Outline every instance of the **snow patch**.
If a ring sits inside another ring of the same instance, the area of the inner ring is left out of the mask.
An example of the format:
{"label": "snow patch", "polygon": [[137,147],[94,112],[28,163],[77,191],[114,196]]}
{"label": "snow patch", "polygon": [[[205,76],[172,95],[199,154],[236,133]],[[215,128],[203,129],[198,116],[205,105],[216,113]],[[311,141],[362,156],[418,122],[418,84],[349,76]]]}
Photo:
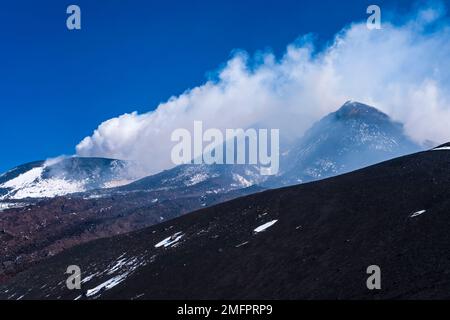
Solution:
{"label": "snow patch", "polygon": [[246,179],[242,176],[238,174],[233,174],[233,180],[239,184],[240,186],[245,187],[249,187],[253,185],[254,184],[250,181]]}
{"label": "snow patch", "polygon": [[426,212],[426,210],[421,210],[419,211],[418,211],[410,215],[411,218],[416,217]]}
{"label": "snow patch", "polygon": [[18,189],[26,186],[32,183],[39,178],[40,178],[43,172],[44,168],[42,167],[38,167],[30,170],[20,175],[15,178],[8,181],[1,185],[0,186],[2,188]]}
{"label": "snow patch", "polygon": [[130,184],[136,180],[132,180],[124,179],[122,180],[114,180],[104,183],[103,188],[114,188],[119,187]]}
{"label": "snow patch", "polygon": [[100,199],[105,197],[108,195],[102,194],[91,194],[88,196],[82,198],[85,200]]}
{"label": "snow patch", "polygon": [[443,147],[439,147],[431,150],[434,150],[432,151],[446,150],[450,150],[450,146],[447,146]]}
{"label": "snow patch", "polygon": [[172,246],[178,242],[184,235],[181,233],[183,232],[178,232],[173,235],[163,240],[157,244],[156,243],[155,248],[165,247],[166,248]]}
{"label": "snow patch", "polygon": [[246,245],[250,242],[248,241],[246,241],[244,242],[239,244],[234,247],[238,248]]}
{"label": "snow patch", "polygon": [[18,203],[4,202],[0,202],[0,212],[10,209],[17,208],[19,208],[25,207],[29,204],[25,203]]}
{"label": "snow patch", "polygon": [[86,294],[87,297],[93,296],[97,294],[101,291],[104,290],[108,290],[116,286],[125,280],[129,273],[125,273],[114,277],[99,285],[92,289],[89,289]]}
{"label": "snow patch", "polygon": [[115,273],[119,273],[119,274],[97,286],[87,291],[86,295],[87,297],[94,296],[98,294],[104,290],[108,290],[116,286],[125,280],[129,276],[137,269],[142,266],[146,266],[146,262],[140,257],[133,257],[125,258],[126,252],[117,258],[117,260],[109,264],[108,268],[102,272],[98,272],[94,273],[82,280],[82,284],[88,282],[94,278],[99,276],[106,275],[112,276]]}
{"label": "snow patch", "polygon": [[92,280],[95,276],[99,275],[99,273],[95,273],[93,274],[92,274],[88,276],[83,278],[81,281],[82,284],[86,283]]}
{"label": "snow patch", "polygon": [[264,231],[275,224],[276,222],[277,224],[278,220],[273,220],[271,221],[266,223],[260,226],[255,229],[254,228],[254,232],[259,233]]}
{"label": "snow patch", "polygon": [[125,258],[121,258],[123,259],[119,259],[108,271],[107,274],[110,275],[124,268],[131,270],[134,270],[140,265],[138,259],[136,258],[131,258],[129,259]]}
{"label": "snow patch", "polygon": [[209,176],[208,174],[202,173],[198,173],[194,175],[188,180],[190,181],[185,182],[185,185],[188,186],[192,186],[207,180]]}

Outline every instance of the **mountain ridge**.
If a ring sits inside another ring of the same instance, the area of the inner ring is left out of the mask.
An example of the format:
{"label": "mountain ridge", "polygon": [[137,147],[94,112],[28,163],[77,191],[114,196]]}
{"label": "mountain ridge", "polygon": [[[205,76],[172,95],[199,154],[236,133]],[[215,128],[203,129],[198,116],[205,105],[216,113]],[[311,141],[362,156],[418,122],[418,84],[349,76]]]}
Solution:
{"label": "mountain ridge", "polygon": [[[283,161],[289,167],[282,167],[283,173],[266,180],[260,176],[257,166],[243,165],[182,165],[119,187],[94,189],[46,199],[15,199],[0,201],[0,229],[6,232],[0,238],[0,244],[3,248],[3,254],[0,258],[0,279],[3,273],[7,278],[29,267],[29,265],[45,259],[76,244],[128,232],[160,223],[199,209],[266,189],[275,188],[327,178],[373,163],[375,158],[364,159],[349,167],[351,157],[358,157],[361,153],[348,151],[344,148],[357,150],[358,145],[353,142],[352,131],[337,131],[331,134],[326,130],[337,127],[330,113],[331,125],[325,119],[326,125],[319,124],[306,135]],[[402,144],[403,133],[397,126],[396,139]],[[388,158],[386,151],[380,150],[378,161]],[[377,109],[372,116],[385,122],[384,116],[379,115]],[[332,136],[338,140],[320,140],[323,135]],[[388,156],[401,155],[407,151],[394,152]],[[371,140],[380,136],[380,131],[376,131]],[[364,110],[369,110],[371,115],[372,109],[364,105]],[[383,131],[386,127],[380,126],[379,130]],[[1,266],[8,263],[8,268]]]}
{"label": "mountain ridge", "polygon": [[[0,297],[4,299],[37,299],[42,297],[68,299],[326,299],[415,299],[444,298],[449,296],[450,281],[445,280],[450,264],[445,254],[450,236],[447,231],[450,226],[450,191],[447,187],[450,182],[450,151],[431,150],[408,155],[335,177],[313,182],[266,191],[226,202],[141,230],[111,238],[97,240],[68,250],[21,274],[0,288]],[[64,286],[65,270],[68,264],[77,264],[82,269],[82,291],[70,291]],[[367,267],[374,264],[380,266],[382,274],[382,290],[371,291],[366,287]]]}
{"label": "mountain ridge", "polygon": [[74,193],[87,191],[103,187],[114,186],[114,183],[129,183],[135,179],[128,168],[129,162],[113,159],[95,157],[91,158],[79,157],[69,157],[60,159],[41,161],[35,161],[14,168],[0,175],[0,200],[21,200],[35,198],[49,198]]}
{"label": "mountain ridge", "polygon": [[[58,181],[62,186],[56,185],[55,190],[45,191],[46,184],[38,186],[29,193],[8,190],[5,186],[11,178],[17,178],[17,173],[26,174],[26,169],[30,170],[45,166],[46,162],[38,161],[22,165],[0,175],[0,200],[11,200],[34,198],[70,195],[74,193],[91,192],[99,196],[105,193],[102,189],[115,189],[108,191],[153,190],[160,188],[178,188],[180,184],[188,184],[190,179],[192,184],[209,181],[213,184],[220,183],[225,191],[259,185],[265,188],[273,188],[307,182],[351,171],[380,161],[419,151],[423,148],[413,142],[404,134],[402,125],[391,120],[388,116],[372,106],[349,100],[335,112],[327,115],[312,125],[296,143],[280,151],[280,173],[275,176],[262,176],[257,172],[259,167],[250,165],[182,165],[148,176],[139,178],[130,174],[131,170],[116,174],[116,179],[111,179],[109,172],[106,177],[113,181],[108,184],[105,178],[101,178],[101,182],[87,184],[83,179],[93,177],[71,177],[73,168],[71,162],[84,162],[85,167],[92,166],[100,169],[109,166],[99,162],[119,163],[124,168],[128,162],[116,159],[72,157],[61,160],[49,167],[63,167],[58,169],[65,174]],[[47,172],[43,179],[52,178],[52,174]],[[189,171],[193,172],[192,177],[188,177]],[[92,168],[87,168],[86,172],[92,171]],[[194,179],[196,174],[198,179]]]}

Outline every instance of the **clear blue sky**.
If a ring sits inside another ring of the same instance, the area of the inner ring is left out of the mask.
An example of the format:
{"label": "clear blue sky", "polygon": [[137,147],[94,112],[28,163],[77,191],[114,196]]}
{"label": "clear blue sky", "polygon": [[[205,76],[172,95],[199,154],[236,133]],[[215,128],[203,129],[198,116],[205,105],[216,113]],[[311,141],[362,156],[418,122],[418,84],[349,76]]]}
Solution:
{"label": "clear blue sky", "polygon": [[[350,22],[366,19],[365,11],[369,4],[378,4],[384,9],[406,10],[412,1],[320,0],[311,1],[217,0],[172,0],[156,1],[118,0],[30,1],[16,0],[0,4],[0,115],[0,173],[22,163],[64,154],[73,154],[75,145],[94,130],[103,121],[130,111],[147,112],[168,98],[204,82],[208,71],[213,71],[228,59],[233,48],[244,49],[250,53],[269,48],[279,55],[284,51],[286,45],[305,33],[314,33],[322,43],[330,40],[334,33]],[[82,12],[82,31],[69,31],[66,27],[66,7],[71,4],[80,5]]]}

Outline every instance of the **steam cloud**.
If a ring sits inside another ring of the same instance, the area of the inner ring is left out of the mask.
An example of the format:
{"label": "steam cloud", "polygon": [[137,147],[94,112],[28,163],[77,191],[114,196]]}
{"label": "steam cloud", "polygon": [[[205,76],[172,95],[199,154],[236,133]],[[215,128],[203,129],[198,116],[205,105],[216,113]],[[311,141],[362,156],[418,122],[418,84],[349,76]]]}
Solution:
{"label": "steam cloud", "polygon": [[172,131],[178,128],[192,129],[195,120],[202,120],[205,128],[212,127],[220,129],[257,127],[280,128],[281,139],[285,141],[301,136],[314,122],[330,112],[334,111],[347,100],[355,100],[372,105],[404,124],[406,133],[415,141],[423,144],[427,141],[438,143],[450,141],[450,22],[444,17],[445,9],[442,2],[435,2],[430,6],[420,9],[406,17],[402,23],[394,23],[382,20],[382,30],[368,30],[364,22],[352,24],[339,32],[329,46],[318,52],[314,47],[314,39],[310,36],[303,37],[288,46],[284,55],[279,60],[272,54],[257,54],[252,59],[244,52],[236,53],[217,75],[217,79],[211,80],[161,104],[154,111],[143,114],[132,113],[108,120],[101,124],[90,137],[86,137],[76,148],[78,156],[97,156],[133,160],[140,164],[148,175],[173,166],[170,157],[172,145],[170,138]]}

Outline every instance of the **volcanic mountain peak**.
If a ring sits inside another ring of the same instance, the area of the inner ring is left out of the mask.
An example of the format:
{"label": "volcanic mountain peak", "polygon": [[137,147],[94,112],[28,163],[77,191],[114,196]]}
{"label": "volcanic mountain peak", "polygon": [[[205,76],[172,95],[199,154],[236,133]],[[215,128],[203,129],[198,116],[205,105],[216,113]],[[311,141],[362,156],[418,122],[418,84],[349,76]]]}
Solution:
{"label": "volcanic mountain peak", "polygon": [[15,168],[7,172],[0,176],[0,200],[34,198],[47,198],[58,196],[100,188],[114,187],[120,184],[128,183],[133,180],[128,169],[128,163],[123,161],[111,159],[97,158],[88,158],[70,157],[51,161],[39,161],[23,165]]}
{"label": "volcanic mountain peak", "polygon": [[368,117],[381,119],[385,120],[389,120],[389,118],[386,114],[375,108],[371,106],[358,102],[352,100],[348,100],[339,110],[331,114],[339,118],[357,118]]}
{"label": "volcanic mountain peak", "polygon": [[347,101],[338,111],[329,114],[314,124],[296,144],[287,152],[285,157],[281,159],[281,175],[269,181],[269,185],[273,187],[302,183],[337,175],[410,153],[416,152],[422,149],[405,135],[402,124],[393,121],[385,114],[373,107],[355,101]]}

